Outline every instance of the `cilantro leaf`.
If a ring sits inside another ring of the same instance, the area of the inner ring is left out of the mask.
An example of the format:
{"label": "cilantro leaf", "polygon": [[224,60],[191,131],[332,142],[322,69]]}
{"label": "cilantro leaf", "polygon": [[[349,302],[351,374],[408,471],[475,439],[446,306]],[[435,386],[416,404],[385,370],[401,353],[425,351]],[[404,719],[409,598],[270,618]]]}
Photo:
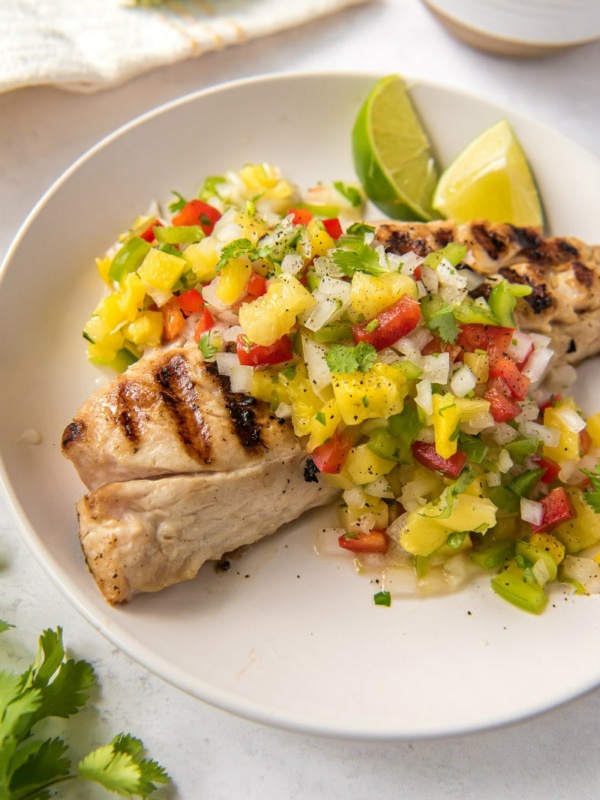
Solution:
{"label": "cilantro leaf", "polygon": [[10,629],[10,628],[14,628],[14,625],[10,624],[3,620],[0,620],[0,632],[3,632]]}
{"label": "cilantro leaf", "polygon": [[438,507],[441,513],[435,514],[425,514],[421,513],[422,516],[433,519],[447,519],[451,515],[454,503],[454,499],[460,494],[464,492],[474,479],[475,475],[474,471],[470,469],[466,469],[461,474],[458,479],[448,486],[442,493]]}
{"label": "cilantro leaf", "polygon": [[391,605],[391,595],[389,591],[384,591],[382,590],[374,595],[374,601],[375,605],[390,607]]}
{"label": "cilantro leaf", "polygon": [[219,196],[217,189],[217,186],[225,182],[224,176],[209,176],[204,181],[198,193],[198,199],[205,201],[209,201],[212,197]]}
{"label": "cilantro leaf", "polygon": [[[67,659],[62,639],[62,629],[44,631],[40,637],[36,657],[22,675],[0,670],[0,797],[12,800],[49,800],[58,784],[76,779],[95,781],[105,788],[122,796],[148,797],[158,786],[170,782],[169,776],[157,762],[142,758],[143,745],[141,741],[127,734],[116,736],[109,745],[98,748],[81,760],[76,771],[72,771],[68,745],[62,738],[36,739],[33,729],[37,722],[48,717],[68,717],[77,712],[87,699],[86,691],[94,682],[93,670],[89,662]],[[1,630],[13,627],[4,622]]]}
{"label": "cilantro leaf", "polygon": [[377,350],[371,345],[366,342],[361,342],[356,346],[338,344],[333,344],[330,348],[325,357],[326,362],[332,372],[337,373],[346,373],[358,371],[367,372],[374,365],[377,355]]}
{"label": "cilantro leaf", "polygon": [[443,342],[448,343],[455,343],[458,337],[460,330],[455,317],[451,310],[435,313],[430,319],[428,323],[428,328],[433,332],[437,332]]}
{"label": "cilantro leaf", "polygon": [[172,191],[172,193],[177,199],[171,202],[168,206],[169,211],[174,214],[182,210],[188,202],[182,195],[175,191]]}
{"label": "cilantro leaf", "polygon": [[355,187],[344,183],[340,181],[335,181],[332,186],[344,197],[350,202],[353,207],[359,207],[362,203],[362,196],[360,191]]}
{"label": "cilantro leaf", "polygon": [[590,486],[585,491],[583,496],[588,505],[593,509],[595,513],[600,513],[600,465],[597,465],[593,472],[585,469],[581,470],[590,480]]}
{"label": "cilantro leaf", "polygon": [[357,272],[362,272],[374,276],[378,276],[386,272],[381,267],[378,256],[375,250],[361,241],[354,242],[346,240],[343,247],[333,250],[331,255],[335,264],[345,276],[351,277]]}
{"label": "cilantro leaf", "polygon": [[232,241],[222,249],[220,258],[216,265],[215,270],[219,271],[230,261],[245,255],[251,260],[258,260],[259,256],[256,246],[247,238],[241,238]]}
{"label": "cilantro leaf", "polygon": [[210,343],[210,330],[201,335],[198,344],[198,348],[201,352],[205,360],[209,360],[213,358],[215,354],[218,350],[218,348]]}

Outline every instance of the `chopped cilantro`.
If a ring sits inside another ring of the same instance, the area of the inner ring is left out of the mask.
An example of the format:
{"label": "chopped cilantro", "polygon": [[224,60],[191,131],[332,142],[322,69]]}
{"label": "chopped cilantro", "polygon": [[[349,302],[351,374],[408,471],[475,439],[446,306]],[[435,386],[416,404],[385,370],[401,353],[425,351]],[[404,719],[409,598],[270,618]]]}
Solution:
{"label": "chopped cilantro", "polygon": [[247,238],[241,238],[232,241],[222,249],[220,258],[215,267],[217,272],[221,269],[231,260],[245,255],[252,260],[257,260],[259,257],[256,246]]}
{"label": "chopped cilantro", "polygon": [[422,299],[421,304],[422,311],[428,328],[434,333],[437,333],[444,342],[449,343],[455,343],[460,331],[454,314],[454,310],[452,306],[444,302],[439,295],[428,295]]}
{"label": "chopped cilantro", "polygon": [[335,373],[346,373],[358,371],[367,372],[374,365],[377,355],[377,351],[373,346],[365,342],[360,342],[356,347],[339,344],[333,344],[326,355],[325,359],[331,371]]}
{"label": "chopped cilantro", "polygon": [[600,513],[600,465],[597,465],[593,472],[585,469],[581,470],[590,480],[590,486],[584,491],[584,498],[587,503],[596,513]]}
{"label": "chopped cilantro", "polygon": [[198,344],[198,348],[201,352],[205,360],[209,360],[214,357],[215,353],[218,351],[218,347],[215,346],[210,343],[210,330],[201,335]]}
{"label": "chopped cilantro", "polygon": [[375,233],[375,227],[369,225],[363,222],[356,222],[349,226],[346,233],[351,236],[363,236],[368,233]]}
{"label": "chopped cilantro", "polygon": [[378,276],[386,272],[381,267],[377,253],[371,247],[360,241],[355,242],[346,240],[343,243],[343,248],[338,248],[332,251],[332,258],[337,267],[341,270],[342,274],[348,277],[352,277],[357,272],[362,272],[374,276]]}
{"label": "chopped cilantro", "polygon": [[223,176],[209,176],[204,181],[199,191],[198,196],[199,200],[207,201],[216,196],[219,196],[217,189],[217,185],[224,183],[225,179]]}
{"label": "chopped cilantro", "polygon": [[181,194],[175,191],[172,191],[172,195],[173,193],[177,199],[171,202],[168,206],[169,211],[174,214],[182,210],[188,202]]}
{"label": "chopped cilantro", "polygon": [[291,380],[295,377],[296,371],[296,365],[290,365],[280,370],[280,372],[287,380]]}
{"label": "chopped cilantro", "polygon": [[453,532],[447,537],[446,542],[447,546],[451,548],[456,550],[460,548],[466,536],[466,532]]}
{"label": "chopped cilantro", "polygon": [[378,319],[374,318],[366,325],[366,330],[369,334],[370,333],[374,331],[379,327],[380,323]]}
{"label": "chopped cilantro", "polygon": [[362,196],[359,190],[355,187],[344,183],[340,181],[335,181],[333,184],[334,188],[355,207],[359,207],[362,202]]}
{"label": "chopped cilantro", "polygon": [[315,414],[315,418],[320,424],[325,425],[326,423],[326,419],[325,414],[321,411],[320,411]]}

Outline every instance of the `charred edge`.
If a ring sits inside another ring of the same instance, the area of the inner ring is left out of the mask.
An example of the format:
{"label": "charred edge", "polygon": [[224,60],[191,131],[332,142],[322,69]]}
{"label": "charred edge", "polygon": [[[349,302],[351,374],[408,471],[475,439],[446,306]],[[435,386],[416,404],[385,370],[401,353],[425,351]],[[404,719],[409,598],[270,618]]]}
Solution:
{"label": "charred edge", "polygon": [[305,482],[314,482],[318,483],[318,476],[319,470],[310,456],[305,463],[304,470],[303,474]]}
{"label": "charred edge", "polygon": [[521,256],[531,262],[543,266],[556,266],[560,264],[580,257],[579,249],[566,239],[555,237],[544,239],[535,228],[519,228],[511,225],[514,240],[521,249]]}
{"label": "charred edge", "polygon": [[62,438],[62,447],[65,448],[72,444],[83,440],[87,429],[86,425],[83,421],[75,420],[65,428]]}
{"label": "charred edge", "polygon": [[588,289],[591,289],[593,282],[593,271],[589,268],[579,261],[574,261],[571,266],[573,270],[574,276],[577,281]]}
{"label": "charred edge", "polygon": [[116,417],[118,423],[121,427],[129,441],[136,445],[140,442],[140,431],[137,422],[137,416],[135,399],[132,395],[134,391],[129,383],[125,381],[118,386],[117,399],[118,404]]}
{"label": "charred edge", "polygon": [[207,371],[220,385],[224,402],[231,419],[234,432],[244,449],[252,451],[265,446],[262,437],[261,425],[257,422],[255,412],[256,400],[252,397],[239,393],[231,392],[229,378],[219,374],[215,364],[205,364]]}
{"label": "charred edge", "polygon": [[475,224],[471,226],[471,232],[474,238],[479,245],[492,260],[496,261],[506,252],[507,246],[506,241],[499,235],[484,225]]}
{"label": "charred edge", "polygon": [[451,227],[440,227],[432,231],[436,244],[440,249],[444,247],[454,240],[454,229]]}
{"label": "charred edge", "polygon": [[170,357],[155,373],[155,378],[160,387],[160,394],[165,404],[170,411],[177,425],[179,436],[189,455],[200,462],[207,464],[211,462],[211,447],[210,432],[198,405],[198,400],[194,385],[187,368],[187,363],[184,357],[176,354]]}
{"label": "charred edge", "polygon": [[415,235],[412,229],[405,231],[397,230],[390,226],[382,226],[378,235],[378,239],[384,244],[387,251],[398,255],[402,255],[412,251],[421,257],[425,257],[431,253],[434,248],[429,245],[426,240]]}
{"label": "charred edge", "polygon": [[521,275],[511,268],[506,267],[500,269],[499,273],[511,283],[524,284],[532,287],[532,293],[524,298],[536,315],[539,314],[555,304],[551,294],[547,290],[546,284],[542,283],[535,283],[527,276]]}

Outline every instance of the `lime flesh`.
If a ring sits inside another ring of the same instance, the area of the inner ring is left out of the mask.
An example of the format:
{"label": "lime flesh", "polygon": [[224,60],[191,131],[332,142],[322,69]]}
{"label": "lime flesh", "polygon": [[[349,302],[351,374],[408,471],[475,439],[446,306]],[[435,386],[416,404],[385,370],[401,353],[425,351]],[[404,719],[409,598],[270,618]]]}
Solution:
{"label": "lime flesh", "polygon": [[507,121],[501,120],[484,132],[466,147],[442,174],[433,197],[433,207],[444,216],[461,223],[481,218],[494,222],[504,222],[519,226],[543,226],[543,211],[536,185],[526,157],[514,132]]}
{"label": "lime flesh", "polygon": [[430,220],[437,216],[432,207],[432,196],[438,180],[438,171],[429,139],[423,128],[400,76],[392,75],[379,81],[361,107],[352,131],[352,146],[355,169],[369,199],[381,210],[391,218],[409,220]]}

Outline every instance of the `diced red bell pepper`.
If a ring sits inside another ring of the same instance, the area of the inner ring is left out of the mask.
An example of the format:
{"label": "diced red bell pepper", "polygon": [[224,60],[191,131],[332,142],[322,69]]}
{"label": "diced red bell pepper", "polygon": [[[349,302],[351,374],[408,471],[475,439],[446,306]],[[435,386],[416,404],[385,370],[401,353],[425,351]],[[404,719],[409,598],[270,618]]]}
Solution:
{"label": "diced red bell pepper", "polygon": [[408,334],[415,329],[421,318],[421,311],[419,302],[408,295],[403,295],[399,300],[379,313],[374,319],[364,323],[352,325],[352,335],[356,343],[364,341],[370,344],[378,350],[384,349]]}
{"label": "diced red bell pepper", "polygon": [[496,377],[491,380],[489,388],[484,397],[490,404],[490,412],[493,418],[497,422],[508,422],[514,419],[520,414],[522,409],[517,402],[513,398],[510,389],[502,378]]}
{"label": "diced red bell pepper", "polygon": [[315,465],[321,473],[330,474],[339,474],[344,465],[348,455],[353,445],[352,439],[335,431],[331,438],[321,445],[317,446],[311,453],[311,457]]}
{"label": "diced red bell pepper", "polygon": [[137,234],[140,238],[150,243],[151,243],[155,240],[154,227],[163,227],[163,224],[157,219],[152,219],[148,224],[148,225],[142,232]]}
{"label": "diced red bell pepper", "polygon": [[209,204],[197,199],[188,202],[172,219],[173,226],[188,226],[199,225],[207,236],[212,233],[215,224],[222,216],[220,211]]}
{"label": "diced red bell pepper", "polygon": [[208,309],[205,306],[195,328],[194,337],[196,342],[199,342],[201,335],[214,327],[215,323],[214,318]]}
{"label": "diced red bell pepper", "polygon": [[255,272],[253,272],[246,286],[246,292],[254,298],[264,295],[267,291],[268,285],[267,279]]}
{"label": "diced red bell pepper", "polygon": [[246,366],[265,366],[277,364],[290,360],[293,356],[293,347],[291,339],[285,335],[271,345],[267,346],[260,345],[250,342],[244,334],[240,334],[237,338],[236,343],[238,359],[240,364]]}
{"label": "diced red bell pepper", "polygon": [[377,553],[385,554],[389,546],[389,541],[385,532],[380,530],[373,530],[369,532],[348,533],[341,535],[338,539],[339,546],[354,553],[372,554]]}
{"label": "diced red bell pepper", "polygon": [[515,329],[477,323],[462,325],[457,340],[458,344],[470,353],[479,350],[486,351],[491,358],[503,356],[506,352],[512,341],[514,330]]}
{"label": "diced red bell pepper", "polygon": [[194,288],[180,295],[176,298],[178,305],[186,316],[193,314],[202,310],[204,306],[204,300],[199,290]]}
{"label": "diced red bell pepper", "polygon": [[489,368],[489,374],[490,378],[501,378],[505,383],[509,389],[512,396],[518,400],[525,400],[530,382],[529,378],[520,372],[515,362],[509,356],[501,356],[492,359]]}
{"label": "diced red bell pepper", "polygon": [[581,456],[586,455],[589,451],[592,444],[591,438],[589,432],[584,428],[579,434]]}
{"label": "diced red bell pepper", "polygon": [[166,343],[172,341],[179,336],[185,326],[185,319],[181,310],[177,302],[177,298],[173,298],[163,305],[161,309],[163,317],[163,339]]}
{"label": "diced red bell pepper", "polygon": [[293,214],[292,224],[296,225],[306,225],[312,220],[313,216],[311,212],[308,209],[300,208],[298,209],[291,209],[287,214]]}
{"label": "diced red bell pepper", "polygon": [[541,481],[547,484],[551,484],[557,479],[560,472],[560,466],[555,462],[546,458],[540,458],[538,463],[540,468],[545,470],[541,477]]}
{"label": "diced red bell pepper", "polygon": [[458,451],[449,458],[444,458],[438,454],[433,443],[429,443],[421,441],[415,441],[411,446],[412,452],[415,459],[430,470],[442,472],[445,476],[456,479],[463,469],[467,461],[467,455],[461,451]]}
{"label": "diced red bell pepper", "polygon": [[428,355],[437,354],[445,352],[449,353],[451,362],[462,361],[463,349],[457,343],[443,342],[439,336],[434,335],[432,339],[423,347],[421,351],[422,355]]}
{"label": "diced red bell pepper", "polygon": [[571,500],[564,487],[560,486],[554,489],[540,501],[543,507],[543,515],[541,525],[531,525],[532,532],[546,532],[554,528],[560,524],[576,517],[576,512]]}
{"label": "diced red bell pepper", "polygon": [[323,219],[322,221],[326,231],[334,240],[338,239],[342,236],[343,232],[341,224],[339,218],[333,218],[329,219]]}

